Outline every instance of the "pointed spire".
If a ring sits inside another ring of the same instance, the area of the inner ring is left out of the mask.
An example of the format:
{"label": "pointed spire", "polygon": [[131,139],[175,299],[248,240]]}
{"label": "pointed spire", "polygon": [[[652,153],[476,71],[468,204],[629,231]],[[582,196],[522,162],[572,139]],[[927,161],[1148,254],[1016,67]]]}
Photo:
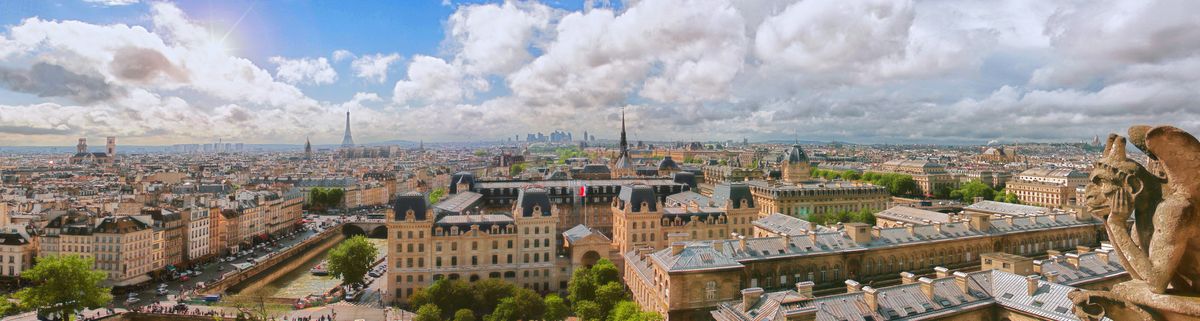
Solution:
{"label": "pointed spire", "polygon": [[350,123],[350,112],[351,111],[347,110],[346,115],[346,121],[344,137],[342,143],[342,147],[354,147],[354,142],[351,134]]}

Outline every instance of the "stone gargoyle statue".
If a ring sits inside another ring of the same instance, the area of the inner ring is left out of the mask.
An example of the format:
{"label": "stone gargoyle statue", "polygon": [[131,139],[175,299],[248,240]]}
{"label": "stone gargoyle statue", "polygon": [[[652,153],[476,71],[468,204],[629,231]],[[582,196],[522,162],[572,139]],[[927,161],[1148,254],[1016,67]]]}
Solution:
{"label": "stone gargoyle statue", "polygon": [[1200,140],[1175,127],[1134,126],[1129,129],[1129,141],[1149,157],[1145,166],[1129,158],[1126,152],[1126,138],[1115,134],[1109,136],[1101,159],[1096,162],[1083,197],[1087,211],[1104,223],[1108,237],[1132,280],[1115,285],[1111,291],[1080,291],[1069,294],[1076,305],[1075,314],[1085,320],[1200,320]]}

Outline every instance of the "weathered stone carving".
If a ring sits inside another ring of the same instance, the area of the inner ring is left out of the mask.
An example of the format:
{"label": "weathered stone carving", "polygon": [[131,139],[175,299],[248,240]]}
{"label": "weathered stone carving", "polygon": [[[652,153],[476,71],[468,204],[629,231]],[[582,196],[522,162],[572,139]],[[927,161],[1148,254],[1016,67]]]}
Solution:
{"label": "weathered stone carving", "polygon": [[1118,284],[1111,292],[1087,291],[1072,293],[1071,298],[1078,305],[1074,312],[1084,320],[1193,320],[1200,319],[1200,206],[1200,141],[1188,133],[1173,127],[1134,126],[1129,129],[1129,141],[1148,156],[1149,162],[1144,166],[1130,159],[1126,153],[1126,138],[1115,134],[1110,135],[1102,157],[1095,165],[1084,195],[1085,205],[1090,214],[1105,222],[1106,231],[1121,261],[1134,280]]}

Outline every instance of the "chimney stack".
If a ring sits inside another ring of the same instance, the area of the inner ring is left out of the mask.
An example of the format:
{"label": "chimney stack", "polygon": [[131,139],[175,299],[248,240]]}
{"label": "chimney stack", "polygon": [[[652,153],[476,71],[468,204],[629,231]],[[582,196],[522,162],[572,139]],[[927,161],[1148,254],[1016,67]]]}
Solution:
{"label": "chimney stack", "polygon": [[933,283],[932,279],[922,277],[918,279],[918,283],[920,283],[920,290],[931,302],[935,300]]}
{"label": "chimney stack", "polygon": [[1076,269],[1080,268],[1079,263],[1080,265],[1079,255],[1075,253],[1067,253],[1065,255],[1069,264]]}
{"label": "chimney stack", "polygon": [[942,223],[940,222],[934,222],[933,225],[937,233],[940,234],[942,233]]}
{"label": "chimney stack", "polygon": [[865,286],[862,288],[864,300],[868,306],[870,310],[869,312],[874,313],[878,312],[878,300],[877,296],[878,294],[876,289],[870,286]]}
{"label": "chimney stack", "polygon": [[1095,251],[1096,254],[1098,259],[1106,264],[1110,263],[1109,262],[1109,255],[1111,250],[1105,249],[1099,249]]}
{"label": "chimney stack", "polygon": [[1043,274],[1045,278],[1046,281],[1052,283],[1058,283],[1058,272],[1054,271],[1050,271]]}
{"label": "chimney stack", "polygon": [[671,255],[676,256],[680,254],[683,251],[686,244],[685,242],[675,242],[671,243]]}
{"label": "chimney stack", "polygon": [[792,238],[791,234],[783,233],[781,238],[782,244],[784,249],[791,248]]}
{"label": "chimney stack", "polygon": [[1033,265],[1033,272],[1035,273],[1039,273],[1039,275],[1042,271],[1042,267],[1045,262],[1046,261],[1040,260],[1034,260],[1032,261]]}
{"label": "chimney stack", "polygon": [[1082,245],[1078,245],[1077,247],[1076,245],[1076,252],[1081,255],[1087,253],[1091,251],[1091,248],[1087,246]]}
{"label": "chimney stack", "polygon": [[906,271],[907,272],[902,272],[901,271],[900,276],[902,279],[902,284],[911,284],[916,282],[918,277],[914,274]]}
{"label": "chimney stack", "polygon": [[749,312],[758,301],[762,295],[764,291],[762,288],[755,287],[753,288],[743,289],[741,292],[742,296],[743,312]]}
{"label": "chimney stack", "polygon": [[1026,277],[1027,285],[1027,289],[1028,295],[1032,296],[1036,294],[1039,288],[1040,288],[1039,281],[1042,277],[1035,275],[1030,275]]}
{"label": "chimney stack", "polygon": [[967,273],[959,271],[961,272],[954,272],[953,275],[955,279],[955,283],[959,290],[965,294],[969,294],[969,276]]}
{"label": "chimney stack", "polygon": [[738,235],[739,249],[745,253],[748,249],[747,244],[745,236],[741,235]]}
{"label": "chimney stack", "polygon": [[861,292],[863,288],[862,284],[856,281],[851,279],[848,279],[843,282],[846,284],[846,289],[848,293],[850,293]]}
{"label": "chimney stack", "polygon": [[950,272],[947,268],[940,266],[938,266],[934,268],[934,270],[937,278],[944,278],[950,276]]}
{"label": "chimney stack", "polygon": [[798,294],[801,298],[809,300],[814,299],[813,292],[814,282],[810,281],[803,281],[795,284],[796,290]]}

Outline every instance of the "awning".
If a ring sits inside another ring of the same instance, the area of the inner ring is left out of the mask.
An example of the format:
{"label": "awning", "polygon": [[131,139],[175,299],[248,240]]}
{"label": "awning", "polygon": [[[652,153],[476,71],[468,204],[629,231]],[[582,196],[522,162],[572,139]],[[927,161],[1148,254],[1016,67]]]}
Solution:
{"label": "awning", "polygon": [[[115,282],[111,283],[112,286],[117,287],[127,286],[134,285],[150,281],[151,277],[148,275],[143,274],[129,279]],[[106,280],[105,283],[110,282]]]}

